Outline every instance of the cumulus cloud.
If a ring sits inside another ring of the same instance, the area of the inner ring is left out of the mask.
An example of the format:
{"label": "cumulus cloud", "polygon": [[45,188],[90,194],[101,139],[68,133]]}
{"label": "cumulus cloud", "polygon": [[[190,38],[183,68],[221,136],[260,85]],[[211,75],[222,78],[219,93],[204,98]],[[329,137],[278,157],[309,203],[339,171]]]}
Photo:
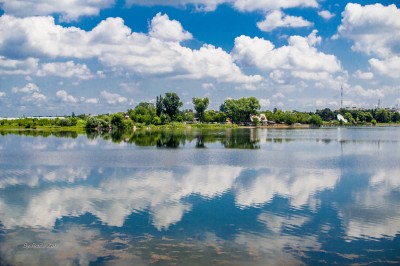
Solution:
{"label": "cumulus cloud", "polygon": [[21,60],[17,60],[9,59],[3,56],[0,56],[0,74],[5,75],[29,75],[35,71],[37,69],[39,60],[35,58],[30,57],[26,59]]}
{"label": "cumulus cloud", "polygon": [[106,91],[102,91],[100,95],[108,104],[113,104],[111,105],[118,104],[123,104],[128,102],[128,99],[116,93],[111,93]]}
{"label": "cumulus cloud", "polygon": [[216,88],[214,84],[212,83],[203,83],[202,86],[203,89],[208,90],[215,90]]}
{"label": "cumulus cloud", "polygon": [[74,103],[78,102],[78,100],[77,98],[73,96],[68,94],[65,90],[60,90],[56,92],[56,95],[57,99],[63,102],[68,103]]}
{"label": "cumulus cloud", "polygon": [[[38,17],[18,18],[7,15],[0,16],[0,52],[9,57],[16,55],[21,57],[38,56],[50,58],[61,57],[83,59],[97,58],[103,64],[112,67],[123,68],[131,72],[147,75],[167,75],[174,77],[194,79],[213,78],[223,82],[235,82],[239,83],[258,82],[263,79],[259,76],[249,76],[243,73],[235,63],[232,57],[222,49],[207,44],[199,49],[190,49],[179,44],[180,41],[191,38],[191,34],[183,29],[182,25],[177,20],[169,20],[168,16],[157,14],[149,26],[149,34],[132,32],[130,28],[126,26],[121,18],[108,18],[102,21],[89,32],[75,27],[63,27],[55,24],[54,17]],[[90,72],[85,65],[73,63],[73,60],[66,64],[52,63],[43,73],[54,73],[57,68],[64,68],[68,70],[66,75],[76,75],[87,78]],[[168,28],[168,33],[161,31]]]}
{"label": "cumulus cloud", "polygon": [[32,93],[34,94],[24,96],[20,99],[24,102],[28,103],[32,103],[36,105],[41,106],[41,104],[47,101],[47,97],[43,94],[36,92]]}
{"label": "cumulus cloud", "polygon": [[149,34],[149,35],[158,39],[167,41],[180,42],[186,40],[192,39],[193,38],[192,34],[184,30],[180,22],[173,20],[169,19],[168,15],[159,13],[152,19]]}
{"label": "cumulus cloud", "polygon": [[237,9],[241,11],[245,11],[268,10],[273,10],[289,8],[300,7],[314,7],[314,8],[318,7],[318,2],[315,0],[233,0],[233,6]]}
{"label": "cumulus cloud", "polygon": [[1,91],[0,92],[0,98],[2,98],[6,96],[6,93]]}
{"label": "cumulus cloud", "polygon": [[40,93],[40,89],[39,88],[36,84],[32,83],[29,83],[24,86],[20,88],[16,87],[12,87],[12,93],[16,94],[20,94],[22,95],[21,100],[22,103],[31,103],[35,105],[40,106],[47,101],[47,97],[44,94]]}
{"label": "cumulus cloud", "polygon": [[358,70],[352,75],[355,77],[359,79],[368,80],[372,79],[374,76],[375,75],[371,72],[364,72],[360,70]]}
{"label": "cumulus cloud", "polygon": [[275,93],[272,97],[276,99],[281,99],[285,98],[285,95],[283,93],[279,92],[277,93]]}
{"label": "cumulus cloud", "polygon": [[369,64],[371,65],[372,69],[381,75],[385,75],[394,78],[400,78],[400,56],[394,56],[387,59],[381,60],[373,58],[369,60]]}
{"label": "cumulus cloud", "polygon": [[292,27],[290,28],[303,27],[309,27],[313,25],[314,24],[306,20],[301,17],[294,16],[290,16],[285,14],[279,10],[276,10],[266,15],[264,20],[260,22],[257,23],[257,26],[260,30],[268,32],[272,31],[277,28],[285,27],[287,28]]}
{"label": "cumulus cloud", "polygon": [[284,84],[285,82],[284,77],[284,73],[285,75],[284,71],[277,69],[273,70],[269,75],[269,76],[272,80],[273,81],[278,84]]}
{"label": "cumulus cloud", "polygon": [[376,55],[384,58],[400,52],[400,46],[398,45],[400,42],[400,11],[394,4],[387,6],[378,3],[378,4],[362,6],[360,4],[348,3],[342,15],[342,22],[338,29],[338,35],[347,38],[354,42],[352,49],[356,51],[360,51],[370,55]]}
{"label": "cumulus cloud", "polygon": [[218,5],[229,2],[231,2],[231,0],[172,0],[168,1],[150,0],[126,0],[127,5],[130,6],[134,5],[151,6],[159,5],[162,6],[170,6],[185,7],[189,5],[194,6],[196,10],[209,12],[210,11],[215,11]]}
{"label": "cumulus cloud", "polygon": [[89,98],[84,100],[86,104],[87,103],[92,104],[97,104],[99,100],[96,98]]}
{"label": "cumulus cloud", "polygon": [[261,108],[266,108],[270,107],[271,103],[269,99],[260,99],[260,102]]}
{"label": "cumulus cloud", "polygon": [[359,85],[354,85],[356,86],[351,86],[347,89],[347,93],[352,95],[356,95],[368,98],[380,98],[384,97],[384,93],[383,90],[379,89],[366,89]]}
{"label": "cumulus cloud", "polygon": [[329,20],[335,16],[335,14],[333,14],[327,10],[322,10],[318,12],[318,15],[324,19],[327,20]]}
{"label": "cumulus cloud", "polygon": [[283,72],[277,72],[276,70],[288,71],[292,76],[307,80],[311,79],[318,80],[329,78],[334,73],[341,71],[341,66],[339,61],[334,55],[326,54],[317,50],[315,46],[321,42],[321,38],[316,35],[318,31],[314,30],[308,37],[295,36],[291,36],[288,41],[288,45],[277,48],[270,41],[256,37],[252,38],[243,35],[235,39],[235,45],[232,54],[233,58],[244,65],[254,66],[262,70],[274,71],[272,78],[278,81],[282,80]]}
{"label": "cumulus cloud", "polygon": [[6,14],[9,14],[20,17],[44,15],[56,14],[60,14],[62,20],[69,21],[76,20],[82,16],[94,16],[99,14],[100,10],[106,8],[110,7],[114,4],[115,0],[95,0],[97,1],[89,0],[72,1],[68,0],[49,0],[45,1],[27,0],[19,0],[17,1],[0,1],[2,4],[2,8]]}
{"label": "cumulus cloud", "polygon": [[230,4],[237,10],[244,12],[257,11],[255,10],[266,11],[275,10],[283,8],[306,7],[318,7],[318,3],[317,0],[174,0],[168,1],[146,0],[126,0],[128,5],[139,5],[152,6],[156,5],[171,6],[182,6],[184,7],[190,5],[194,6],[197,10],[204,11],[214,11],[218,5],[225,4]]}
{"label": "cumulus cloud", "polygon": [[45,76],[50,75],[69,78],[72,77],[76,77],[80,79],[85,80],[89,79],[93,77],[89,68],[84,64],[75,64],[74,61],[66,61],[68,62],[64,62],[48,63],[42,64],[40,70],[38,70],[37,75],[40,76]]}

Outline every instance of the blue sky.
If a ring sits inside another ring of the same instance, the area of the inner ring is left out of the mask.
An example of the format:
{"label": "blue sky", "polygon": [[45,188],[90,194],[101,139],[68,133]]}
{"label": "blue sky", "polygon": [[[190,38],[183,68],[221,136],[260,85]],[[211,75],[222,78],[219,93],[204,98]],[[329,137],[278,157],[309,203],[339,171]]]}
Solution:
{"label": "blue sky", "polygon": [[379,1],[279,0],[172,0],[168,1],[146,0],[118,0],[78,1],[56,0],[41,1],[31,0],[0,1],[0,116],[45,115],[67,115],[73,112],[94,114],[123,111],[143,101],[154,101],[157,95],[172,91],[178,93],[184,103],[184,108],[192,108],[191,97],[210,97],[210,108],[217,109],[225,99],[254,96],[259,99],[263,109],[303,110],[312,111],[325,107],[340,109],[340,86],[344,87],[344,106],[374,108],[380,100],[383,107],[396,107],[400,102],[400,11],[397,1]]}

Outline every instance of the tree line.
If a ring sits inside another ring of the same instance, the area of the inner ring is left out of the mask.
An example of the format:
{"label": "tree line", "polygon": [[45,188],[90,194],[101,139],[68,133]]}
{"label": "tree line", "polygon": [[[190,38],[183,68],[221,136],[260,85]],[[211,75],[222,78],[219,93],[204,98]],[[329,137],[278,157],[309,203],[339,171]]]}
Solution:
{"label": "tree line", "polygon": [[139,127],[153,125],[167,125],[173,123],[192,123],[196,122],[203,123],[208,123],[250,125],[258,125],[262,122],[256,118],[250,121],[251,115],[265,114],[267,120],[273,123],[292,125],[297,123],[304,124],[309,124],[320,126],[324,123],[335,125],[343,124],[343,121],[337,121],[337,115],[341,114],[351,125],[356,124],[396,123],[400,122],[400,112],[391,112],[385,109],[355,110],[350,110],[342,109],[334,111],[328,108],[317,110],[314,112],[286,111],[275,108],[272,110],[262,110],[258,99],[254,97],[235,99],[227,99],[223,102],[218,110],[207,110],[210,102],[209,97],[201,98],[192,97],[193,109],[180,110],[183,104],[178,95],[173,92],[168,92],[163,95],[156,96],[155,103],[145,102],[141,102],[134,109],[129,109],[125,112],[120,112],[112,114],[103,114],[95,116],[82,114],[77,116],[73,113],[70,117],[50,119],[25,118],[14,120],[0,120],[0,126],[16,126],[28,128],[43,127],[85,127],[89,129],[132,129],[134,126]]}

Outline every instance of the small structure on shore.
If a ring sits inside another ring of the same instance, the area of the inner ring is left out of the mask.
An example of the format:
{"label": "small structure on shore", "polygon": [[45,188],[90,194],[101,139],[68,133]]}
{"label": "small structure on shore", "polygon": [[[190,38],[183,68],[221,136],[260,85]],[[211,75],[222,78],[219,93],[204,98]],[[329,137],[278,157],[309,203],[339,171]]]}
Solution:
{"label": "small structure on shore", "polygon": [[250,115],[250,120],[251,122],[255,122],[257,121],[261,122],[262,125],[264,125],[268,123],[268,120],[265,114],[262,114],[258,115]]}
{"label": "small structure on shore", "polygon": [[341,114],[337,114],[337,117],[338,121],[341,121],[345,123],[348,123],[347,119],[344,118]]}

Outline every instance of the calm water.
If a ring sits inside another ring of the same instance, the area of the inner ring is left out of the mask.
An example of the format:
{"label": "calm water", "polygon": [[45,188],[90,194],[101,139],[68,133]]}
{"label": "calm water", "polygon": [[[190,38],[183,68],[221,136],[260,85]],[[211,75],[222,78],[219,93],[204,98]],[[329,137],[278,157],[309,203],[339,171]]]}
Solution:
{"label": "calm water", "polygon": [[297,130],[247,129],[213,131],[184,131],[173,133],[136,133],[132,135],[104,134],[79,135],[71,133],[61,133],[54,135],[18,133],[0,135],[0,265],[226,265],[383,264],[400,263],[400,128],[337,128],[333,129]]}

